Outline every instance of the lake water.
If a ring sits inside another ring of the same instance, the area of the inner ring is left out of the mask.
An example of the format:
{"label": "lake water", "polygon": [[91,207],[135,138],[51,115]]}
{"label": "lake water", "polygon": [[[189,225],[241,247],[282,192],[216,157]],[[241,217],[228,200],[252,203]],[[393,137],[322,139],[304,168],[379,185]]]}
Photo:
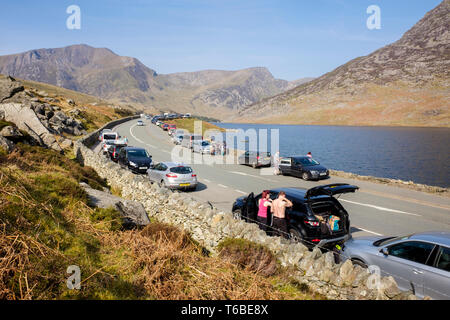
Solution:
{"label": "lake water", "polygon": [[[304,155],[308,152],[312,152],[313,157],[328,168],[364,175],[397,179],[430,185],[445,187],[450,187],[450,128],[387,127],[358,127],[336,126],[282,125],[239,124],[227,123],[214,123],[219,126],[226,129],[240,129],[247,130],[252,128],[256,130],[267,129],[270,137],[270,129],[279,129],[280,156]],[[268,149],[270,152],[270,140]]]}

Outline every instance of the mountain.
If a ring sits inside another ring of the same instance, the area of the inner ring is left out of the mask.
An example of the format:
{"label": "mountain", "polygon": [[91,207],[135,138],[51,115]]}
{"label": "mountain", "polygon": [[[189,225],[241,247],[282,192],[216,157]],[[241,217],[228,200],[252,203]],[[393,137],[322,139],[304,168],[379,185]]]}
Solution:
{"label": "mountain", "polygon": [[[450,0],[444,0],[441,4],[431,11],[396,42],[378,50],[367,56],[357,58],[314,80],[283,93],[261,101],[249,107],[235,118],[245,121],[316,124],[371,125],[407,125],[430,126],[449,126],[449,110],[450,92],[449,88],[450,70]],[[271,115],[266,117],[261,115]]]}
{"label": "mountain", "polygon": [[300,79],[293,83],[277,79],[265,68],[252,68],[235,71],[208,70],[204,71],[160,75],[134,58],[120,56],[105,48],[95,48],[85,45],[75,45],[62,48],[32,50],[23,53],[4,56],[0,56],[0,73],[28,80],[43,82],[107,99],[112,102],[137,104],[144,107],[181,112],[189,112],[219,118],[236,113],[247,105],[290,89],[300,82],[309,80]]}

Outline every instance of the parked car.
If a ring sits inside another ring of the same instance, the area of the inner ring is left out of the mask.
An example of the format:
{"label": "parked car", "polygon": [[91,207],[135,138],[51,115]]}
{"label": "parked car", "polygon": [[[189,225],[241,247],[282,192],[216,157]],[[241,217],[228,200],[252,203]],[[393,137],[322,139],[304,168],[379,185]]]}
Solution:
{"label": "parked car", "polygon": [[147,171],[150,181],[155,182],[170,189],[174,189],[195,190],[198,184],[197,177],[194,173],[191,167],[182,164],[169,162],[162,162],[151,166],[149,170]]}
{"label": "parked car", "polygon": [[121,140],[111,145],[109,149],[108,148],[108,153],[109,157],[112,161],[117,162],[118,160],[118,156],[121,148],[127,147],[127,143],[125,141]]}
{"label": "parked car", "polygon": [[341,253],[345,260],[350,259],[353,263],[366,267],[371,265],[379,267],[382,276],[393,276],[401,290],[412,290],[416,296],[420,297],[429,296],[434,299],[441,299],[450,300],[450,232],[426,232],[398,237],[364,237],[351,239],[344,243]]}
{"label": "parked car", "polygon": [[[293,207],[286,209],[286,216],[289,233],[291,238],[302,243],[311,248],[317,245],[323,247],[327,247],[342,243],[350,238],[350,221],[348,213],[341,204],[334,196],[341,194],[354,192],[360,188],[356,186],[345,184],[321,185],[308,190],[301,188],[279,188],[270,190],[270,197],[275,200],[280,192],[285,191],[287,199],[293,202]],[[233,216],[237,219],[242,219],[249,222],[257,222],[258,202],[261,198],[262,194],[255,195],[251,192],[250,195],[237,198],[232,207]],[[268,225],[271,225],[272,216],[269,212],[268,217]],[[330,224],[331,220],[336,222],[332,227]]]}
{"label": "parked car", "polygon": [[279,167],[281,175],[289,175],[302,178],[304,180],[316,180],[325,179],[329,177],[329,170],[325,167],[315,160],[309,157],[305,156],[296,156],[292,157],[281,157]]}
{"label": "parked car", "polygon": [[249,165],[253,167],[254,168],[266,166],[271,166],[272,160],[271,154],[272,153],[268,152],[246,151],[246,152],[239,156],[238,159],[238,163],[244,165]]}
{"label": "parked car", "polygon": [[167,129],[170,136],[171,130],[172,132],[176,130],[177,128],[175,124],[169,124],[168,127],[168,129]]}
{"label": "parked car", "polygon": [[211,154],[211,145],[208,141],[202,140],[194,140],[192,145],[193,149],[193,152],[197,152],[203,154]]}
{"label": "parked car", "polygon": [[182,143],[183,137],[185,135],[175,135],[175,134],[172,136],[172,140],[174,144],[179,145]]}
{"label": "parked car", "polygon": [[169,127],[169,124],[163,123],[161,126],[161,128],[165,131],[167,131]]}
{"label": "parked car", "polygon": [[112,132],[112,130],[110,129],[103,129],[100,134],[98,138],[99,141],[102,141],[103,134],[106,133]]}
{"label": "parked car", "polygon": [[142,120],[138,120],[137,123],[138,126],[144,126],[144,122]]}
{"label": "parked car", "polygon": [[194,141],[203,140],[203,138],[201,135],[189,134],[185,134],[183,137],[182,143],[181,144],[182,146],[187,148],[192,149]]}
{"label": "parked car", "polygon": [[101,142],[105,142],[107,140],[117,140],[119,138],[119,134],[115,132],[109,131],[107,131],[103,130],[99,137],[99,139]]}
{"label": "parked car", "polygon": [[117,161],[121,166],[129,169],[135,173],[146,173],[150,166],[152,162],[152,158],[145,149],[136,147],[125,147],[120,149]]}

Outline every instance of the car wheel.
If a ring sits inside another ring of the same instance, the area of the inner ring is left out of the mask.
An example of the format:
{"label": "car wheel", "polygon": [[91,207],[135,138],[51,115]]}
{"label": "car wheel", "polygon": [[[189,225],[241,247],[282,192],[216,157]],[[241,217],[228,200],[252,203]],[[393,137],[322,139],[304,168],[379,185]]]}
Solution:
{"label": "car wheel", "polygon": [[242,218],[242,214],[240,209],[236,209],[238,210],[233,211],[233,218],[237,220],[241,220]]}
{"label": "car wheel", "polygon": [[303,238],[303,237],[299,231],[295,229],[291,229],[289,230],[290,238],[291,239],[297,242],[302,242]]}
{"label": "car wheel", "polygon": [[366,264],[362,261],[358,259],[353,259],[351,260],[354,265],[357,265],[363,267],[361,268],[366,268],[368,267],[367,264]]}
{"label": "car wheel", "polygon": [[305,171],[302,175],[302,179],[306,181],[307,181],[311,178],[309,178],[309,174],[306,172]]}

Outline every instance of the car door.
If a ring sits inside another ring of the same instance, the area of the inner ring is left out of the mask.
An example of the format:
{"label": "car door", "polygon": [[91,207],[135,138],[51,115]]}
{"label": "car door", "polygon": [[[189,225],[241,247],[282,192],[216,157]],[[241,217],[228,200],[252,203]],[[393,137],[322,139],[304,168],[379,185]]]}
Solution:
{"label": "car door", "polygon": [[292,160],[291,171],[291,175],[298,177],[301,177],[303,172],[303,168],[301,163],[300,160],[296,159],[294,159]]}
{"label": "car door", "polygon": [[[385,276],[393,276],[401,290],[412,290],[419,297],[423,297],[424,291],[424,268],[433,250],[435,245],[430,243],[411,240],[390,245],[382,248],[377,256],[375,263],[381,270],[381,274]],[[385,253],[381,253],[382,249]]]}
{"label": "car door", "polygon": [[156,176],[156,174],[160,164],[158,163],[153,166],[152,168],[152,165],[148,171],[148,175],[150,180],[154,182],[157,181]]}
{"label": "car door", "polygon": [[442,246],[437,246],[436,251],[437,253],[435,259],[424,268],[424,295],[429,296],[434,299],[439,300],[450,300],[450,248]]}
{"label": "car door", "polygon": [[123,149],[121,149],[119,153],[118,160],[118,162],[121,167],[124,167],[125,157],[125,150]]}
{"label": "car door", "polygon": [[255,197],[253,192],[249,194],[244,203],[242,214],[243,218],[246,220],[248,219],[249,222],[256,222],[256,214],[257,216],[256,207],[256,202]]}

